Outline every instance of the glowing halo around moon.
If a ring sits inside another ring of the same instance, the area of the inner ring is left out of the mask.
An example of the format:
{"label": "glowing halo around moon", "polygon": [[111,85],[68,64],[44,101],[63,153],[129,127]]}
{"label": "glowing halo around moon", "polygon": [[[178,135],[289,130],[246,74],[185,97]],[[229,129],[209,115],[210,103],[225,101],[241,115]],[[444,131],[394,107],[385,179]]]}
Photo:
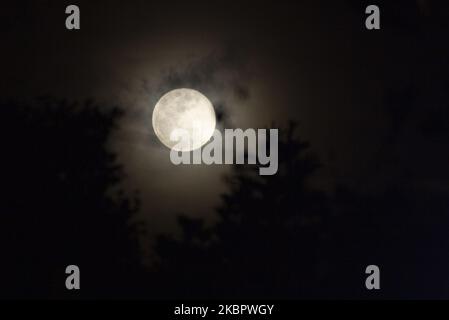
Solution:
{"label": "glowing halo around moon", "polygon": [[[208,142],[214,132],[216,124],[216,118],[214,109],[212,104],[206,96],[196,90],[184,88],[180,88],[168,92],[161,97],[155,106],[152,117],[152,125],[157,137],[164,145],[173,150],[186,152],[198,149]],[[180,141],[171,139],[172,135],[177,130],[181,130],[188,135]]]}

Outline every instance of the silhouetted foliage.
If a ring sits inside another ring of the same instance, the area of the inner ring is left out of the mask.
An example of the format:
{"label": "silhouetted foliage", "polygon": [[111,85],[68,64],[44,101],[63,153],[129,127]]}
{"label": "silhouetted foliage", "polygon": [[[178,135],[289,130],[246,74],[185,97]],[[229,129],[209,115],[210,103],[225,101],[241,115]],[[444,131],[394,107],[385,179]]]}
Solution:
{"label": "silhouetted foliage", "polygon": [[[0,207],[0,242],[2,246],[1,272],[4,277],[0,292],[2,297],[75,297],[223,298],[440,298],[449,296],[449,283],[444,280],[449,266],[449,239],[445,235],[449,221],[449,201],[446,190],[438,190],[447,177],[431,180],[429,185],[423,184],[419,169],[415,173],[407,171],[370,193],[339,185],[333,197],[313,188],[307,182],[319,168],[319,161],[310,154],[308,144],[297,138],[294,124],[280,131],[278,173],[273,176],[260,176],[257,165],[236,165],[226,180],[229,188],[217,210],[219,221],[209,228],[203,220],[180,216],[181,239],[161,235],[155,249],[160,260],[151,274],[141,269],[138,247],[129,218],[138,208],[138,203],[120,196],[111,197],[107,191],[120,185],[121,172],[114,155],[107,147],[107,140],[120,114],[119,110],[101,108],[89,102],[80,105],[49,99],[42,99],[33,103],[4,102],[0,105],[2,160],[2,183]],[[443,144],[447,139],[443,118],[447,113],[442,106],[436,115],[431,113],[416,125],[424,137]],[[65,266],[77,264],[82,270],[82,291],[72,292],[65,290]],[[365,290],[365,267],[373,263],[381,267],[381,292]],[[386,159],[397,147],[395,143],[389,143],[389,148],[382,149]],[[378,166],[375,172],[385,174],[391,167]],[[400,170],[402,164],[393,160],[392,166]]]}
{"label": "silhouetted foliage", "polygon": [[[153,284],[164,297],[189,298],[195,297],[218,298],[435,298],[448,297],[449,283],[444,281],[449,265],[449,240],[445,235],[449,220],[449,200],[447,193],[427,187],[416,177],[393,180],[374,192],[364,192],[345,186],[337,186],[333,197],[310,188],[308,178],[319,168],[318,163],[307,151],[308,145],[294,137],[293,125],[284,132],[279,145],[279,172],[273,176],[259,176],[256,166],[235,166],[232,175],[228,178],[229,192],[223,196],[221,207],[217,209],[220,219],[216,225],[206,228],[202,220],[181,216],[179,220],[183,233],[180,239],[165,236],[159,238],[156,250],[161,260]],[[372,264],[381,267],[381,291],[365,289],[366,267]]]}
{"label": "silhouetted foliage", "polygon": [[221,220],[211,228],[205,228],[201,220],[179,217],[183,232],[183,237],[180,241],[167,237],[160,237],[157,250],[161,260],[159,278],[167,296],[193,297],[297,297],[313,293],[315,283],[322,276],[315,268],[323,235],[322,228],[323,222],[328,213],[326,199],[323,193],[314,190],[307,186],[307,179],[319,166],[318,161],[307,153],[308,145],[295,137],[293,123],[284,133],[279,142],[279,172],[273,176],[259,176],[257,166],[235,166],[233,174],[227,180],[230,192],[222,196],[222,204],[217,210]]}
{"label": "silhouetted foliage", "polygon": [[[114,154],[107,149],[106,142],[120,114],[118,109],[112,108],[107,111],[89,101],[82,105],[47,98],[43,98],[31,103],[3,102],[0,107],[2,159],[1,157],[2,185],[0,207],[0,242],[3,246],[1,264],[2,276],[1,295],[8,297],[111,297],[126,296],[135,291],[133,287],[138,280],[139,260],[137,241],[133,239],[128,219],[137,208],[138,203],[119,196],[114,198],[108,195],[108,190],[117,185],[121,178],[121,168],[117,165]],[[65,287],[65,267],[71,264],[79,265],[81,272],[81,291],[69,292]]]}

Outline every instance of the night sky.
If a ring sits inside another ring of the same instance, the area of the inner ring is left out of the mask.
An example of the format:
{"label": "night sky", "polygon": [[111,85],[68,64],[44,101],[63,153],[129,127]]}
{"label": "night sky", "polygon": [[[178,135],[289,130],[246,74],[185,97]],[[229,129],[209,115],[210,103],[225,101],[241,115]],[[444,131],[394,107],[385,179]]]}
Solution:
{"label": "night sky", "polygon": [[[0,86],[3,109],[10,103],[31,103],[40,96],[81,102],[92,99],[104,113],[116,106],[124,112],[105,141],[106,148],[116,155],[116,164],[123,166],[120,181],[106,191],[113,199],[118,189],[123,196],[138,199],[139,206],[123,226],[130,222],[139,224],[137,234],[141,260],[151,265],[158,259],[154,249],[158,234],[181,237],[183,230],[177,217],[181,214],[213,226],[220,218],[217,209],[223,201],[222,194],[231,191],[226,179],[234,170],[232,165],[175,166],[169,160],[169,150],[158,141],[151,124],[151,115],[157,100],[169,90],[183,87],[196,89],[208,97],[215,107],[219,128],[267,128],[271,126],[285,130],[291,121],[298,123],[297,134],[311,145],[307,153],[318,159],[320,166],[305,182],[308,187],[322,194],[334,214],[346,209],[338,208],[340,190],[350,190],[359,196],[350,195],[345,207],[358,205],[361,197],[379,203],[391,189],[402,191],[410,189],[423,196],[418,217],[408,221],[409,202],[387,202],[394,217],[379,220],[375,234],[381,235],[384,227],[401,239],[399,246],[416,246],[409,238],[421,231],[421,223],[431,235],[432,241],[419,242],[417,252],[434,252],[427,256],[414,259],[427,261],[412,276],[422,273],[423,280],[407,289],[395,283],[385,297],[449,297],[449,275],[441,275],[442,281],[433,286],[431,272],[449,266],[448,241],[443,227],[449,222],[449,98],[449,28],[448,9],[438,1],[376,1],[381,11],[381,29],[369,31],[365,27],[367,1],[285,1],[259,2],[225,1],[75,1],[81,12],[81,30],[65,30],[67,1],[1,1],[1,21],[2,50]],[[311,297],[367,297],[351,289],[341,294],[328,288],[311,293]],[[370,222],[362,215],[336,227],[342,235]],[[123,286],[115,295],[147,296],[145,289],[133,291]],[[333,269],[328,256],[318,264],[310,263],[311,270]],[[25,286],[12,294],[21,297],[40,295],[41,291],[28,290]],[[309,297],[307,289],[299,293],[289,289],[282,297]],[[394,264],[394,270],[402,270],[403,264],[389,259],[390,254],[382,262]],[[279,287],[267,285],[267,296],[278,294]],[[48,220],[53,229],[63,228],[64,222]],[[232,295],[232,291],[215,290],[217,296]],[[8,132],[9,145],[14,145],[15,132]],[[59,296],[59,290],[44,292],[44,296]],[[17,191],[16,196],[29,199],[27,191]],[[18,263],[12,256],[5,259],[12,267]],[[45,209],[35,206],[36,215],[45,215]],[[102,290],[89,292],[87,296],[102,296]],[[80,240],[80,247],[90,246],[86,240]],[[386,245],[379,239],[379,244],[368,242],[374,247]],[[78,154],[79,166],[83,166],[83,155]],[[81,235],[84,229],[81,223],[76,229]],[[42,267],[54,263],[44,259]],[[393,271],[384,278],[394,279]],[[403,221],[413,229],[402,228]],[[97,214],[93,208],[86,216]],[[437,204],[432,198],[444,199]],[[349,258],[357,262],[357,254]],[[362,205],[374,210],[367,202]],[[350,242],[358,242],[355,235]]]}

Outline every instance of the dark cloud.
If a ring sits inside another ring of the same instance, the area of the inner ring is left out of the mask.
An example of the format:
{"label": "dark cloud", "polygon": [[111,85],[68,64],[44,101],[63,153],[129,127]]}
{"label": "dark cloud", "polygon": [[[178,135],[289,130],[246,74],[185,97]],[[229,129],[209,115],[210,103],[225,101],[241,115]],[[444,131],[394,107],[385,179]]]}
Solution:
{"label": "dark cloud", "polygon": [[203,93],[212,100],[217,117],[218,122],[225,126],[229,124],[228,108],[229,100],[234,99],[240,101],[244,101],[250,99],[250,87],[251,73],[248,67],[247,58],[243,55],[236,52],[233,46],[227,46],[223,49],[214,51],[208,55],[192,61],[185,65],[180,63],[172,66],[167,70],[163,71],[159,81],[159,87],[155,90],[159,93],[163,93],[176,88],[193,88]]}

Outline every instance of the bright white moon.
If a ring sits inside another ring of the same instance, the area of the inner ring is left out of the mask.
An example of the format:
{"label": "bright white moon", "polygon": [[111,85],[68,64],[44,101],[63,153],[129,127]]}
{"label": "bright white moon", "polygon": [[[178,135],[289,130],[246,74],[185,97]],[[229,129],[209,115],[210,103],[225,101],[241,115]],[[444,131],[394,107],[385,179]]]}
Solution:
{"label": "bright white moon", "polygon": [[[154,109],[152,117],[152,122],[155,133],[161,142],[166,146],[171,149],[185,152],[194,150],[199,148],[209,141],[213,134],[216,124],[216,119],[214,109],[212,103],[202,94],[196,90],[183,88],[170,91],[161,97]],[[188,135],[177,141],[171,141],[171,135],[176,130],[181,130]]]}

